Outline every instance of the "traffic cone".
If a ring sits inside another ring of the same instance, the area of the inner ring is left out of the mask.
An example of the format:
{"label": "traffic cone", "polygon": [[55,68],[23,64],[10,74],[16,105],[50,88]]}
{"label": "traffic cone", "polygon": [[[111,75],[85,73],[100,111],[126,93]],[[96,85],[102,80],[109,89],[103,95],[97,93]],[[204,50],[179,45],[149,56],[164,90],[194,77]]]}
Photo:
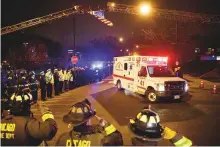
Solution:
{"label": "traffic cone", "polygon": [[200,87],[199,85],[200,88],[204,88],[204,82],[202,80],[200,83]]}
{"label": "traffic cone", "polygon": [[212,90],[212,94],[216,94],[217,93],[217,89],[215,84]]}

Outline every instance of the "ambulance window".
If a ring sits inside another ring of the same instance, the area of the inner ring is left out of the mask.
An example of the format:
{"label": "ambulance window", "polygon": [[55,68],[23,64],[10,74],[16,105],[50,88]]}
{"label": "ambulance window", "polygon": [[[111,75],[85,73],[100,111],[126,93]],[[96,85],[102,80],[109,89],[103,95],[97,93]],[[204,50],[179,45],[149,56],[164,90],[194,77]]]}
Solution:
{"label": "ambulance window", "polygon": [[128,66],[127,68],[128,64],[126,63],[124,63],[124,70],[127,70]]}

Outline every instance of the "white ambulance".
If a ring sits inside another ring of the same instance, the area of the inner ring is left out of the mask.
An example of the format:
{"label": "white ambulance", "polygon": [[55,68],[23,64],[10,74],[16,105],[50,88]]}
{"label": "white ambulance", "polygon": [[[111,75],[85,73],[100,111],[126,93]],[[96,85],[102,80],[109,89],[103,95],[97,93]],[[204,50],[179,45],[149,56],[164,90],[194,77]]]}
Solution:
{"label": "white ambulance", "polygon": [[149,101],[154,102],[158,101],[160,98],[167,97],[171,97],[174,99],[180,99],[184,97],[188,90],[188,82],[183,79],[174,76],[172,72],[168,68],[168,64],[167,66],[168,59],[167,57],[147,56],[124,56],[120,57],[114,57],[113,78],[115,84],[119,90],[122,89],[128,90],[145,96]]}

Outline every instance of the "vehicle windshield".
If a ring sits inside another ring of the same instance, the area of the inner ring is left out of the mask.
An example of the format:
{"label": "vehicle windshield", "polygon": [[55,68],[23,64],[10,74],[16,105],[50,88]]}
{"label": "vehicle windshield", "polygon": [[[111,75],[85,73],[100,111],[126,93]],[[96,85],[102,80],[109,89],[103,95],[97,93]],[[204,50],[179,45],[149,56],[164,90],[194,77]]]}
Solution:
{"label": "vehicle windshield", "polygon": [[152,77],[174,77],[174,76],[168,68],[167,66],[150,66],[146,67],[148,68],[149,75]]}

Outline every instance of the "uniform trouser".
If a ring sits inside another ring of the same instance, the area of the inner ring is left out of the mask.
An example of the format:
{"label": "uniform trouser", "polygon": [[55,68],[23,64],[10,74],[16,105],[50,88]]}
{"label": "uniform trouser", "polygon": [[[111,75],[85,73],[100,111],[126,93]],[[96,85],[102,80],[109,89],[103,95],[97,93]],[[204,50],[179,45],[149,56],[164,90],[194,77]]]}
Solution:
{"label": "uniform trouser", "polygon": [[47,85],[47,96],[48,98],[52,98],[52,85],[53,84],[49,83]]}
{"label": "uniform trouser", "polygon": [[36,89],[35,91],[31,91],[32,97],[33,97],[33,101],[37,101],[38,97],[38,91]]}
{"label": "uniform trouser", "polygon": [[67,90],[69,89],[69,82],[70,81],[66,80],[64,82],[64,89]]}
{"label": "uniform trouser", "polygon": [[73,86],[73,81],[69,81],[69,88],[71,91],[74,87],[73,88],[74,84]]}
{"label": "uniform trouser", "polygon": [[46,88],[42,88],[41,91],[41,100],[45,100],[46,96]]}
{"label": "uniform trouser", "polygon": [[63,81],[59,81],[59,88],[60,88],[59,92],[62,93],[63,91]]}
{"label": "uniform trouser", "polygon": [[55,95],[58,95],[60,92],[60,88],[58,80],[57,82],[54,82],[54,87]]}

